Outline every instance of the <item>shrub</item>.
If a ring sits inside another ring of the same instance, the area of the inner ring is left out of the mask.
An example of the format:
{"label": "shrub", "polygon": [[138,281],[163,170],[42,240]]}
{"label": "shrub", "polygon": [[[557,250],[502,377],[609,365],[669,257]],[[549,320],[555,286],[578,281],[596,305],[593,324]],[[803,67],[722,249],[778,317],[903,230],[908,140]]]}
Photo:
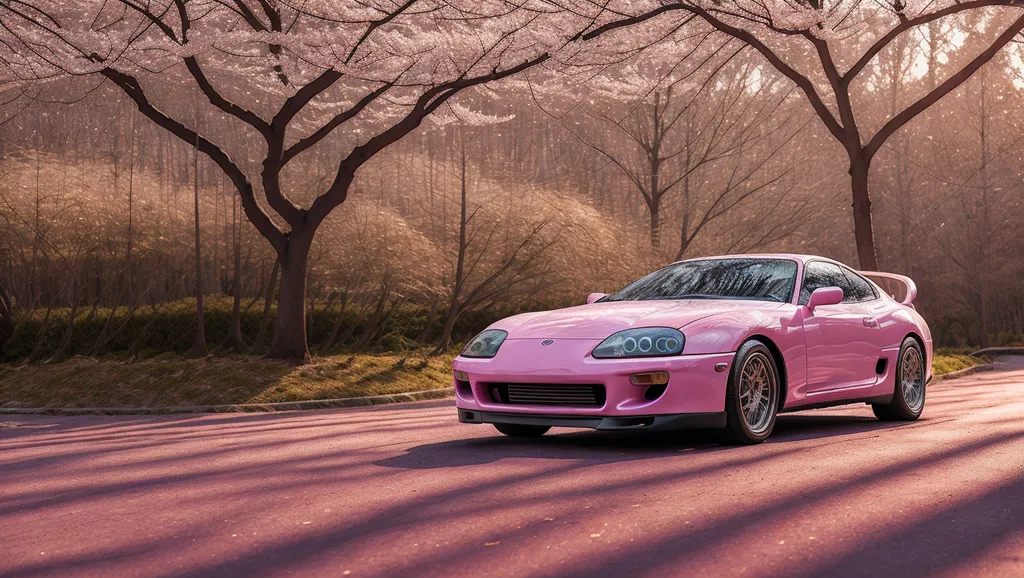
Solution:
{"label": "shrub", "polygon": [[[150,358],[166,353],[186,354],[193,346],[195,327],[195,300],[188,299],[151,307],[146,305],[131,313],[130,307],[119,307],[108,325],[110,308],[99,308],[90,317],[90,308],[80,307],[74,323],[72,340],[65,356],[86,355]],[[34,359],[47,360],[58,350],[66,329],[70,309],[53,309],[43,332],[44,310],[19,312],[13,334],[0,355],[0,360],[13,361],[27,358],[34,349],[42,330],[42,342]],[[402,351],[421,347],[415,340],[424,333],[429,315],[429,308],[407,304],[399,307],[378,330],[366,349],[373,351]],[[231,298],[221,295],[208,297],[204,303],[207,344],[214,349],[225,340],[230,323],[232,306]],[[309,342],[312,353],[319,353],[320,346],[326,342],[337,319],[338,309],[336,305],[326,312],[320,306],[308,319]],[[456,338],[462,342],[497,319],[515,312],[507,311],[470,311],[461,316],[456,326]],[[340,337],[349,332],[346,343],[335,343],[335,350],[349,350],[359,342],[369,324],[368,319],[359,319],[351,307],[345,314]],[[241,313],[241,328],[246,343],[251,345],[257,336],[262,318],[262,301]],[[438,313],[433,321],[429,336],[435,340],[443,330],[444,318]],[[274,311],[273,307],[266,342],[271,338]],[[107,332],[103,339],[106,343],[96,350],[106,324]],[[529,304],[533,308],[544,308],[538,304]]]}

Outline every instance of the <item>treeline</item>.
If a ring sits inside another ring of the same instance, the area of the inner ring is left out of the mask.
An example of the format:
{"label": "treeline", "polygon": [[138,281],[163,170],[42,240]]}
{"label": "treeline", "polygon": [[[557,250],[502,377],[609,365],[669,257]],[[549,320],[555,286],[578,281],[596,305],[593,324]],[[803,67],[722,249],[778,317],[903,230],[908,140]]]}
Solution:
{"label": "treeline", "polygon": [[[134,309],[113,310],[105,307],[86,314],[76,315],[71,324],[71,309],[36,310],[19,315],[0,361],[43,362],[53,363],[76,356],[134,359],[152,358],[167,354],[186,355],[192,351],[196,321],[196,306],[193,298]],[[344,352],[412,351],[435,347],[437,336],[444,330],[445,320],[421,306],[402,304],[366,317],[353,310],[344,311],[336,303],[324,305],[308,313],[310,348],[315,356]],[[227,295],[208,299],[203,311],[206,333],[213,352],[222,354],[239,353],[258,355],[266,352],[268,323],[272,324],[276,309],[273,304],[265,315],[263,300],[252,301],[243,308],[240,318],[240,329],[245,346],[238,350],[229,340],[232,320],[232,301]],[[453,335],[457,341],[464,341],[482,327],[515,310],[480,310],[460,316]]]}
{"label": "treeline", "polygon": [[[578,303],[591,291],[610,291],[675,258],[755,251],[819,253],[857,266],[845,154],[794,88],[749,50],[671,90],[650,80],[661,77],[632,60],[597,88],[547,76],[460,98],[460,107],[395,143],[360,169],[345,203],[324,222],[312,248],[306,296],[311,350],[343,348],[445,347],[505,312]],[[241,214],[237,195],[221,172],[191,147],[143,118],[119,91],[102,85],[73,106],[51,102],[64,87],[55,85],[0,127],[0,286],[8,296],[0,306],[0,339],[12,312],[18,327],[3,351],[9,357],[43,360],[61,356],[191,350],[199,319],[190,307],[198,296],[214,296],[203,319],[209,347],[255,352],[269,340],[261,329],[273,314],[281,268],[273,251]],[[889,139],[873,162],[870,174],[875,239],[881,268],[913,276],[921,289],[917,305],[929,320],[939,345],[987,345],[1018,340],[1024,329],[1024,135],[1020,64],[1008,50]],[[983,44],[985,22],[964,18],[883,50],[853,89],[865,125],[879,124],[954,71]],[[327,139],[291,164],[282,177],[294,202],[304,206],[336,176],[338,156],[360,138],[351,132]],[[255,175],[263,144],[208,107],[189,112],[197,94],[182,92],[172,101]]]}

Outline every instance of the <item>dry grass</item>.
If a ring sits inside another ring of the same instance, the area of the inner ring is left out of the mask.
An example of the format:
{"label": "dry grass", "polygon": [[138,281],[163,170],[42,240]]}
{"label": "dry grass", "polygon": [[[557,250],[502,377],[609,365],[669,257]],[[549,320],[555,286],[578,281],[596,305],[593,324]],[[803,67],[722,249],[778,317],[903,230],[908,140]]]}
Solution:
{"label": "dry grass", "polygon": [[[77,358],[55,365],[35,365],[24,367],[0,364],[0,407],[145,407],[279,402],[378,395],[443,388],[451,385],[451,355],[438,356],[385,354],[379,355],[358,354],[320,358],[310,365],[299,367],[245,357],[194,359],[158,359],[128,363]],[[988,361],[958,352],[941,350],[935,353],[933,371],[939,375],[978,365]]]}
{"label": "dry grass", "polygon": [[77,358],[56,365],[35,365],[24,367],[0,365],[0,407],[143,407],[253,403],[264,403],[377,395],[443,388],[451,385],[451,355],[438,356],[385,354],[381,355],[338,355],[318,359],[311,365],[299,367],[244,357],[225,358],[150,360],[128,363]]}
{"label": "dry grass", "polygon": [[932,366],[934,375],[941,375],[965,369],[986,363],[991,360],[983,357],[975,357],[965,353],[940,351],[935,352]]}

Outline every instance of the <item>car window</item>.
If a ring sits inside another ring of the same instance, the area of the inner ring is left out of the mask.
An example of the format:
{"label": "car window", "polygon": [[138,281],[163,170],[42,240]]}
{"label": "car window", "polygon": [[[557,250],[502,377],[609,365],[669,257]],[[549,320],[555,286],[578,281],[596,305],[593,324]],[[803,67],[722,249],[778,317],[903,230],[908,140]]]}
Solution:
{"label": "car window", "polygon": [[799,304],[807,305],[811,293],[818,288],[835,286],[843,289],[844,296],[843,303],[852,302],[853,288],[848,279],[838,265],[820,261],[813,261],[805,264],[804,275],[804,281],[801,287]]}
{"label": "car window", "polygon": [[853,271],[843,266],[842,270],[850,285],[852,294],[849,296],[851,301],[860,302],[870,301],[877,298],[878,294],[868,281]]}
{"label": "car window", "polygon": [[667,299],[748,299],[781,302],[791,301],[796,279],[797,263],[788,259],[731,258],[727,259],[703,259],[673,264],[659,270],[600,300],[601,302]]}

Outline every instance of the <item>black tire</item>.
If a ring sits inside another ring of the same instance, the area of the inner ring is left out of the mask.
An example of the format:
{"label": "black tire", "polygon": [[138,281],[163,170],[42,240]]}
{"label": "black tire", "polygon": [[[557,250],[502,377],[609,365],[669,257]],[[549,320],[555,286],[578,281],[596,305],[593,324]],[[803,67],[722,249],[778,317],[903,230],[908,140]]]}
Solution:
{"label": "black tire", "polygon": [[550,426],[524,425],[520,424],[495,423],[494,426],[500,433],[510,437],[539,437],[545,434],[550,428]]}
{"label": "black tire", "polygon": [[[918,419],[923,411],[926,399],[926,386],[924,382],[925,370],[925,358],[920,346],[914,338],[908,336],[903,342],[897,359],[893,398],[889,404],[872,404],[872,411],[878,419],[884,421],[913,421]],[[916,370],[910,365],[909,370],[916,375],[914,383],[919,390],[913,389],[908,392],[904,386],[904,366],[914,362],[915,355],[918,366]]]}
{"label": "black tire", "polygon": [[[770,351],[762,342],[751,340],[744,343],[737,352],[730,373],[727,386],[725,404],[726,422],[725,435],[730,443],[746,445],[759,444],[766,440],[773,430],[777,415],[781,386],[778,368]],[[758,364],[757,369],[759,376],[763,370],[764,380],[756,379],[762,384],[756,395],[758,400],[767,395],[766,406],[762,411],[768,414],[760,414],[753,425],[749,424],[743,410],[744,399],[749,400],[752,393],[747,393],[743,375],[745,369],[754,369],[753,363]]]}

